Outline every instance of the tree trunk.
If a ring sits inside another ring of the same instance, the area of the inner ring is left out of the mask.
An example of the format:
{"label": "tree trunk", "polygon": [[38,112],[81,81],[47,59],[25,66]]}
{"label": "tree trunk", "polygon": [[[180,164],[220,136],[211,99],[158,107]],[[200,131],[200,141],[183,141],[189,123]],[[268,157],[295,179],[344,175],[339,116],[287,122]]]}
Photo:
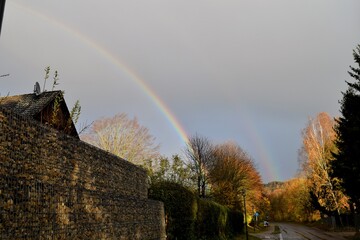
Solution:
{"label": "tree trunk", "polygon": [[197,180],[198,188],[198,196],[201,197],[201,178],[199,175]]}
{"label": "tree trunk", "polygon": [[204,198],[205,198],[206,194],[206,184],[204,180],[202,181],[201,192],[201,197]]}

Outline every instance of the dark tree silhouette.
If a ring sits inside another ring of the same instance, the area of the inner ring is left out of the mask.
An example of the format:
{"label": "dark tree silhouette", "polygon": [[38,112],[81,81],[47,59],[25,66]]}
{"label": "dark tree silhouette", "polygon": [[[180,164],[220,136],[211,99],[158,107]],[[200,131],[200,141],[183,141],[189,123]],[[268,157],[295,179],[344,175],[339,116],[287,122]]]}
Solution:
{"label": "dark tree silhouette", "polygon": [[355,63],[359,66],[355,67],[350,66],[350,71],[348,72],[351,77],[355,79],[355,83],[346,82],[348,85],[348,89],[343,95],[343,99],[340,101],[341,107],[340,111],[342,115],[337,121],[335,128],[338,137],[336,141],[338,152],[333,154],[335,161],[332,161],[333,175],[341,180],[341,185],[350,199],[350,205],[353,211],[360,214],[360,135],[360,46],[359,44],[353,52]]}

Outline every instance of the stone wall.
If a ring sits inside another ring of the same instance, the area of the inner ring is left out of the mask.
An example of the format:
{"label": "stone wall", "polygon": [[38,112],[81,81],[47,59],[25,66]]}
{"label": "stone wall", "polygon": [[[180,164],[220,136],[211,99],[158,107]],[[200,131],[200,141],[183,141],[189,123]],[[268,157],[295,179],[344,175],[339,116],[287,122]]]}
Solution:
{"label": "stone wall", "polygon": [[0,239],[165,239],[165,233],[163,203],[147,199],[148,184],[145,170],[104,151],[28,119],[22,117],[0,107]]}

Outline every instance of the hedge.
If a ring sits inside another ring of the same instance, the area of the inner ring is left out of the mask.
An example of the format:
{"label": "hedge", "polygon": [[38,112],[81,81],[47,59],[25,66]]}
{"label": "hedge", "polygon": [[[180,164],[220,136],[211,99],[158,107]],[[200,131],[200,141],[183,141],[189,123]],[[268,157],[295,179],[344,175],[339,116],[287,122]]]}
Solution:
{"label": "hedge", "polygon": [[153,184],[149,191],[149,198],[162,201],[164,203],[166,218],[166,223],[167,239],[170,240],[177,239],[175,240],[210,239],[214,240],[223,239],[227,239],[227,237],[243,232],[243,215],[239,212],[231,211],[230,209],[212,201],[198,198],[195,194],[186,188],[176,183],[170,182],[159,182]]}
{"label": "hedge", "polygon": [[164,202],[164,205],[166,217],[165,221],[166,225],[167,239],[186,240],[196,239],[194,233],[196,217],[197,207],[197,199],[192,192],[180,185],[175,183],[169,182],[159,182],[152,185],[149,191],[149,198],[150,198]]}
{"label": "hedge", "polygon": [[196,228],[197,239],[226,239],[231,236],[241,233],[243,228],[243,217],[242,213],[238,212],[232,211],[228,208],[210,200],[198,199],[198,209],[196,225],[197,229]]}

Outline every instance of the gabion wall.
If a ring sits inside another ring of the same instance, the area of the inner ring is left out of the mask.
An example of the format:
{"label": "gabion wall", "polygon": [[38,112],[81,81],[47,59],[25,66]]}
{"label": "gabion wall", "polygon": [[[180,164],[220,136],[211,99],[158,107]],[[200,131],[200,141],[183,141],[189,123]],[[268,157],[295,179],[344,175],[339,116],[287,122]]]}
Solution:
{"label": "gabion wall", "polygon": [[39,123],[22,117],[0,107],[0,239],[147,239],[165,239],[163,203],[147,199],[147,176],[144,170],[122,159],[76,139],[60,133]]}

